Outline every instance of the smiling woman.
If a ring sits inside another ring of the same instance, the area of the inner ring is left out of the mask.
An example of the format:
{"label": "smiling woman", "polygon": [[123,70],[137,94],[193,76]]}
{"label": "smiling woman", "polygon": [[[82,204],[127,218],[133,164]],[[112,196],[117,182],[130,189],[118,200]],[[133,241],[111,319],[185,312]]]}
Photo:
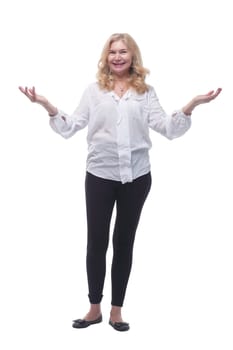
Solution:
{"label": "smiling woman", "polygon": [[143,66],[140,51],[134,39],[128,34],[113,34],[108,40],[104,47],[98,66],[97,81],[89,85],[85,91],[79,104],[71,116],[52,105],[44,96],[36,94],[35,88],[20,87],[21,92],[25,94],[30,100],[43,106],[50,115],[50,124],[53,130],[65,138],[69,138],[88,125],[88,151],[85,182],[87,221],[88,230],[87,235],[87,251],[86,260],[90,308],[87,314],[81,319],[74,320],[73,328],[83,328],[102,322],[101,303],[106,271],[106,256],[109,239],[110,224],[114,207],[116,203],[116,218],[113,236],[113,254],[111,274],[112,280],[112,293],[110,317],[109,323],[115,330],[124,331],[129,330],[129,324],[123,321],[121,313],[132,265],[133,249],[136,232],[144,204],[151,187],[151,169],[149,155],[151,144],[149,128],[153,129],[169,139],[173,139],[181,136],[188,131],[191,125],[190,115],[196,106],[209,102],[218,96],[221,89],[194,97],[187,105],[171,114],[166,114],[160,104],[154,88],[146,83],[145,79],[148,72]]}
{"label": "smiling woman", "polygon": [[123,41],[119,40],[114,42],[113,42],[110,47],[108,59],[108,64],[112,74],[113,74],[119,79],[115,79],[114,90],[121,98],[123,94],[124,94],[127,89],[128,88],[127,83],[124,79],[129,77],[129,71],[132,64],[132,54],[131,52],[124,43]]}
{"label": "smiling woman", "polygon": [[128,78],[129,73],[128,73],[132,63],[132,56],[131,52],[127,49],[127,47],[121,40],[112,43],[109,51],[108,64],[110,69],[114,74],[123,77],[125,74]]}
{"label": "smiling woman", "polygon": [[108,40],[105,45],[98,65],[99,69],[97,76],[98,81],[101,88],[109,90],[109,91],[114,90],[118,96],[122,97],[129,87],[131,87],[139,93],[143,93],[147,91],[148,87],[145,81],[146,76],[149,72],[149,70],[143,67],[143,65],[140,51],[138,46],[134,39],[128,33],[121,33],[117,34],[113,34]]}

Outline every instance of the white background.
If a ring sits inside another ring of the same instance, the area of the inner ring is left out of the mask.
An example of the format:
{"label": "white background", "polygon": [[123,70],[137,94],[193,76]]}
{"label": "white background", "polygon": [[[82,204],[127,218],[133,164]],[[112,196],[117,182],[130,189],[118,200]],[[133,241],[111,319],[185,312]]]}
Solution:
{"label": "white background", "polygon": [[[231,1],[201,0],[183,1],[163,0],[153,1],[61,0],[31,1],[1,0],[0,10],[1,62],[0,68],[1,112],[0,162],[1,166],[0,199],[1,203],[0,240],[0,304],[1,349],[34,349],[124,349],[134,347],[163,350],[208,350],[232,350],[233,309],[232,254],[233,243],[232,206],[233,191],[232,150],[232,61],[232,19],[230,7]],[[153,144],[151,152],[153,187],[146,203],[136,238],[133,268],[122,315],[131,325],[131,331],[123,334],[114,331],[108,324],[110,304],[110,282],[111,244],[108,253],[108,268],[103,301],[103,323],[84,330],[74,330],[71,326],[72,319],[84,316],[88,308],[85,266],[86,232],[84,186],[86,150],[86,129],[66,141],[49,128],[47,114],[40,106],[31,104],[18,90],[19,85],[36,85],[37,91],[68,113],[74,110],[85,87],[94,80],[101,51],[106,40],[113,32],[128,32],[135,38],[141,48],[144,64],[151,71],[148,82],[154,86],[165,110],[169,113],[187,103],[194,96],[222,86],[223,90],[217,100],[197,108],[193,114],[192,128],[180,139],[169,141],[155,133],[151,133]]]}

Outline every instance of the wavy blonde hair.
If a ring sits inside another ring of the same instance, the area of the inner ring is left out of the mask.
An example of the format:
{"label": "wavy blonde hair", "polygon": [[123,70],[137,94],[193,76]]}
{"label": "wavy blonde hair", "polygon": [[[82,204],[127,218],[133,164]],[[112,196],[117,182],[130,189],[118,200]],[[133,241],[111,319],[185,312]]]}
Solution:
{"label": "wavy blonde hair", "polygon": [[129,34],[125,33],[117,33],[111,35],[104,46],[98,65],[97,79],[101,89],[112,90],[114,86],[114,79],[109,68],[108,61],[109,50],[112,43],[120,40],[124,42],[124,43],[130,51],[132,55],[132,64],[130,68],[129,74],[129,79],[128,81],[129,85],[139,93],[143,93],[148,90],[148,86],[145,81],[147,73],[149,75],[149,70],[143,67],[143,65],[140,50],[137,44],[133,38]]}

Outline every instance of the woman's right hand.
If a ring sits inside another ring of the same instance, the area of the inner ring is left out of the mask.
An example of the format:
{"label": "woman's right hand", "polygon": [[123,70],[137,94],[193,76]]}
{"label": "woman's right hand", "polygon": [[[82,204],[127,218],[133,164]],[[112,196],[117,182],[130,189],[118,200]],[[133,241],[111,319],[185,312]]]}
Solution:
{"label": "woman's right hand", "polygon": [[49,114],[49,116],[53,117],[53,116],[57,115],[58,111],[58,109],[54,106],[43,96],[36,93],[35,88],[35,87],[30,88],[26,87],[23,87],[19,86],[19,90],[26,96],[28,97],[31,102],[40,104],[42,106],[46,109]]}
{"label": "woman's right hand", "polygon": [[26,96],[28,97],[31,102],[37,103],[43,105],[45,105],[47,103],[47,99],[43,96],[36,93],[35,88],[35,87],[30,88],[26,87],[19,86],[19,90]]}

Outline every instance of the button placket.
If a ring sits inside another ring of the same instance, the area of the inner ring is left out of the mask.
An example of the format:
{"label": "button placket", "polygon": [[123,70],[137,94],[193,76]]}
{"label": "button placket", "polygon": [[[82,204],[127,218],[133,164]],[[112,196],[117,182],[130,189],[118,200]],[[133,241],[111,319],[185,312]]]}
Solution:
{"label": "button placket", "polygon": [[119,168],[121,179],[123,183],[132,181],[131,157],[130,142],[129,126],[128,121],[128,116],[126,112],[125,103],[126,103],[125,99],[119,99],[118,104],[118,110],[119,116],[117,122],[117,138],[118,148],[119,164]]}

